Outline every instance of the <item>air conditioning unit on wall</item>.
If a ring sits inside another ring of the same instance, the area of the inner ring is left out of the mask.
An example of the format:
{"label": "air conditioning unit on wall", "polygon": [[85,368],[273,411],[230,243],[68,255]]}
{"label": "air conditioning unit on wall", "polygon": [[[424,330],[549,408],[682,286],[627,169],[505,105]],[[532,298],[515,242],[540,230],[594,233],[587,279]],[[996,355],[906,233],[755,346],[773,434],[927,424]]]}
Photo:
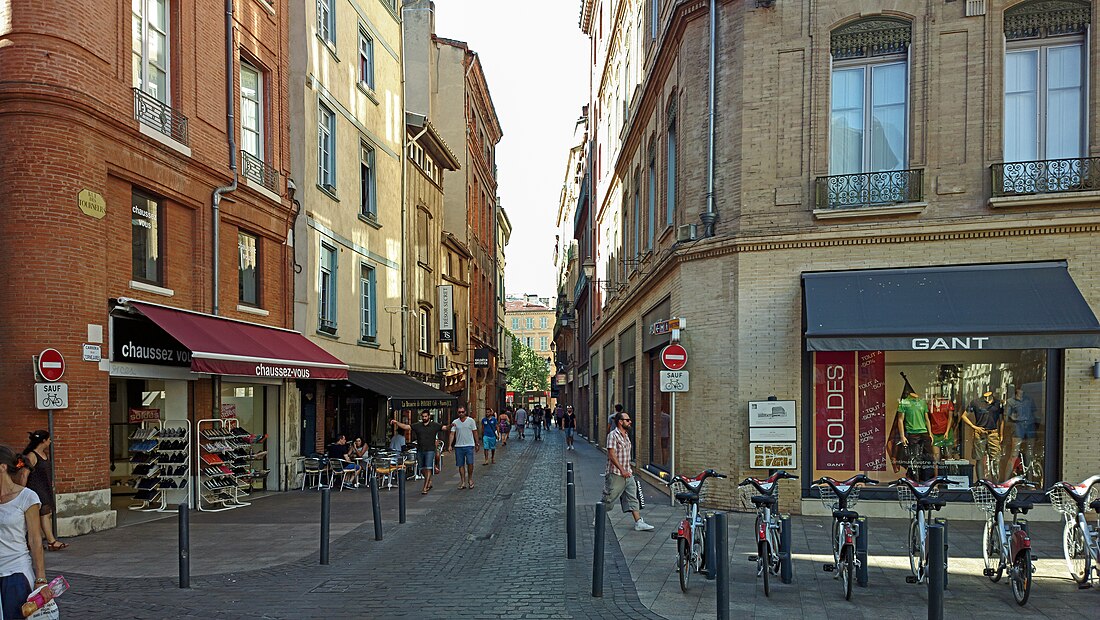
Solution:
{"label": "air conditioning unit on wall", "polygon": [[434,369],[436,373],[443,373],[447,371],[448,365],[447,355],[437,355],[434,359]]}
{"label": "air conditioning unit on wall", "polygon": [[677,241],[679,242],[696,240],[696,224],[686,224],[678,227],[677,230]]}

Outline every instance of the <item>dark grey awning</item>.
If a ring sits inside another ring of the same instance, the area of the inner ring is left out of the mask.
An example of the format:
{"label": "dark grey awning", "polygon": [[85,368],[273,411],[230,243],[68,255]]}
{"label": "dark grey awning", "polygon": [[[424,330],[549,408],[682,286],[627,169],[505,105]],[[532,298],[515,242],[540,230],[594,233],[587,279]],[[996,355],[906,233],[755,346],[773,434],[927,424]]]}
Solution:
{"label": "dark grey awning", "polygon": [[808,273],[802,275],[808,351],[892,350],[958,350],[1056,348],[1100,348],[1100,323],[1070,276],[1066,262],[1025,263]]}
{"label": "dark grey awning", "polygon": [[388,398],[391,410],[453,407],[457,402],[457,396],[434,388],[407,375],[394,373],[348,371],[348,381],[361,388]]}

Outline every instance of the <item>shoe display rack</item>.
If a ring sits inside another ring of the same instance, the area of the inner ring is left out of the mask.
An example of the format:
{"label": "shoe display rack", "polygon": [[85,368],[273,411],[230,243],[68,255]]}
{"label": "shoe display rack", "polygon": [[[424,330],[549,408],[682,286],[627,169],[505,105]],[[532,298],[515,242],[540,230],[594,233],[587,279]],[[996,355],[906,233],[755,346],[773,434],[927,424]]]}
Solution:
{"label": "shoe display rack", "polygon": [[189,426],[187,421],[170,420],[166,421],[152,420],[142,422],[142,426],[130,436],[130,450],[133,467],[132,473],[136,480],[134,500],[140,503],[130,506],[130,510],[145,511],[167,511],[170,504],[178,504],[187,500],[190,488],[190,455]]}
{"label": "shoe display rack", "polygon": [[248,483],[244,488],[245,493],[259,490],[263,490],[266,479],[270,471],[266,466],[267,456],[267,450],[264,445],[268,434],[254,435],[249,434],[244,429],[237,427],[233,431],[237,436],[237,440],[248,443],[248,469],[243,479]]}
{"label": "shoe display rack", "polygon": [[251,505],[240,498],[251,486],[249,475],[251,450],[247,432],[240,428],[236,418],[200,420],[196,422],[196,442],[198,458],[198,499],[197,506],[199,510],[213,512],[229,510]]}

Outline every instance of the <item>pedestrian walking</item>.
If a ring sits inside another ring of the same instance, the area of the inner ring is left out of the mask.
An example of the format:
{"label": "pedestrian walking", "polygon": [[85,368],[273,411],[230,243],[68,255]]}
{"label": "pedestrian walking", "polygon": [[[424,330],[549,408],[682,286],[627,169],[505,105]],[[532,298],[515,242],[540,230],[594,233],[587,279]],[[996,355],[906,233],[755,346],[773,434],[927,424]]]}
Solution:
{"label": "pedestrian walking", "polygon": [[0,607],[0,617],[5,620],[23,618],[21,607],[33,589],[47,583],[45,572],[44,552],[40,541],[43,535],[41,530],[40,499],[36,492],[19,484],[19,480],[25,479],[29,465],[25,459],[6,446],[0,446]]}
{"label": "pedestrian walking", "polygon": [[509,438],[511,428],[510,421],[510,417],[507,410],[503,410],[499,416],[498,427],[501,447],[506,446]]}
{"label": "pedestrian walking", "polygon": [[555,407],[554,413],[554,418],[555,424],[558,430],[562,430],[563,426],[563,421],[565,413],[563,408],[560,404]]}
{"label": "pedestrian walking", "polygon": [[478,423],[468,416],[465,406],[458,406],[458,418],[452,421],[449,442],[449,447],[455,451],[456,464],[460,475],[460,483],[458,489],[474,488],[473,475],[474,454],[479,449],[475,439],[478,428]]}
{"label": "pedestrian walking", "polygon": [[624,512],[630,512],[635,522],[634,531],[651,531],[655,529],[641,518],[637,484],[631,465],[632,446],[629,435],[632,420],[629,414],[619,413],[615,415],[616,428],[609,433],[607,439],[607,466],[605,472],[605,486],[602,500],[605,506],[605,512],[610,510],[612,502],[619,500]]}
{"label": "pedestrian walking", "polygon": [[573,444],[577,426],[577,418],[574,412],[573,405],[568,405],[563,420],[563,426],[566,436],[566,450],[575,450]]}
{"label": "pedestrian walking", "polygon": [[544,419],[544,426],[545,430],[550,430],[552,422],[552,411],[547,407],[543,407]]}
{"label": "pedestrian walking", "polygon": [[487,408],[484,416],[481,421],[482,437],[482,446],[485,460],[482,464],[483,466],[495,463],[495,452],[497,444],[499,430],[498,425],[498,421],[492,408]]}
{"label": "pedestrian walking", "polygon": [[518,437],[521,441],[525,439],[525,429],[528,419],[528,413],[521,405],[515,412],[515,420]]}
{"label": "pedestrian walking", "polygon": [[41,531],[45,538],[48,551],[59,551],[68,547],[66,543],[57,540],[53,530],[52,515],[56,508],[55,494],[48,456],[52,440],[50,433],[45,430],[37,430],[29,433],[29,440],[23,455],[30,472],[26,486],[37,494],[41,502],[39,512],[41,519]]}
{"label": "pedestrian walking", "polygon": [[533,408],[532,421],[532,425],[534,433],[534,441],[541,441],[541,437],[544,421],[544,414],[541,406],[537,405]]}
{"label": "pedestrian walking", "polygon": [[391,424],[404,431],[411,431],[416,441],[418,466],[424,478],[421,494],[426,494],[431,490],[435,461],[436,439],[440,431],[447,427],[431,420],[430,410],[421,410],[420,423],[411,425],[402,423],[395,419],[391,419]]}

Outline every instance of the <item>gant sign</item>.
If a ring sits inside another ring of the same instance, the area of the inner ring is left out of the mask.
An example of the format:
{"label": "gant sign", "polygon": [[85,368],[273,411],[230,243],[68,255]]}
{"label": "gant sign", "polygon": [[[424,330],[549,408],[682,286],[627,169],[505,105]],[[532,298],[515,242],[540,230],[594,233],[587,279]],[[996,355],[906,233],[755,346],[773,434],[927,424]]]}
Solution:
{"label": "gant sign", "polygon": [[911,342],[911,349],[916,350],[983,350],[990,337],[924,337],[922,338],[913,338]]}

